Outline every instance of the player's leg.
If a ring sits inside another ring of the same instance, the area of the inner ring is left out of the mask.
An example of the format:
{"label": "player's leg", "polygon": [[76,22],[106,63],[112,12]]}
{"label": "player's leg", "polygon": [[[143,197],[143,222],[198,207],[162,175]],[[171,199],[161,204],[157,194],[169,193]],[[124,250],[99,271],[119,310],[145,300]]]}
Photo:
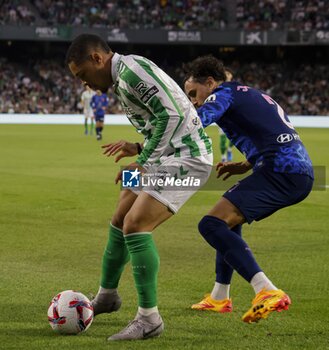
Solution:
{"label": "player's leg", "polygon": [[94,125],[94,117],[95,116],[91,115],[90,120],[90,135],[93,135]]}
{"label": "player's leg", "polygon": [[84,125],[84,134],[87,135],[88,135],[88,118],[85,114]]}
{"label": "player's leg", "polygon": [[102,139],[102,133],[104,125],[104,117],[102,117],[102,118],[99,125],[99,129],[100,139]]}
{"label": "player's leg", "polygon": [[233,227],[243,224],[246,220],[246,219],[240,210],[232,203],[224,197],[220,199],[220,200],[200,222],[199,227],[201,233],[208,243],[218,250],[224,260],[240,274],[245,279],[249,282],[255,274],[261,271],[245,241],[238,235],[232,231]]}
{"label": "player's leg", "polygon": [[[232,303],[230,296],[230,286],[233,273],[233,268],[229,265],[228,265],[220,252],[216,250],[216,262],[215,266],[216,278],[214,286],[210,294],[206,294],[204,298],[198,303],[192,305],[192,309],[196,310],[205,311],[212,311],[222,313],[231,312],[233,308]],[[237,225],[231,230],[240,236],[241,236],[242,229],[242,225]]]}
{"label": "player's leg", "polygon": [[139,307],[135,320],[119,333],[109,338],[109,340],[142,339],[148,337],[159,335],[163,329],[163,323],[157,308],[157,276],[159,265],[159,257],[152,236],[152,232],[156,227],[176,213],[183,204],[200,188],[204,185],[210,175],[212,162],[212,153],[208,155],[192,158],[183,158],[177,159],[174,155],[162,160],[161,165],[154,166],[153,169],[148,169],[148,173],[156,174],[153,179],[159,178],[163,181],[163,172],[175,179],[197,178],[200,180],[197,185],[191,188],[171,187],[152,185],[146,186],[136,200],[125,218],[123,229],[127,246],[130,254],[135,284],[138,294],[138,299]]}
{"label": "player's leg", "polygon": [[96,115],[95,119],[96,121],[96,129],[95,127],[96,135],[96,139],[99,140],[100,140],[100,134],[99,136],[100,131],[99,126],[100,124],[99,119]]}
{"label": "player's leg", "polygon": [[96,116],[96,136],[97,140],[101,140],[102,138],[102,133],[104,120],[104,116]]}
{"label": "player's leg", "polygon": [[134,321],[120,332],[110,337],[109,340],[119,340],[142,339],[156,336],[162,333],[164,327],[163,322],[157,307],[157,277],[159,266],[159,257],[152,235],[152,231],[159,225],[173,215],[165,205],[145,192],[142,191],[125,217],[124,222],[123,230],[127,247],[130,255],[133,274],[138,295],[138,311]]}
{"label": "player's leg", "polygon": [[98,293],[92,302],[94,309],[94,315],[102,313],[107,313],[115,311],[119,309],[122,304],[117,292],[119,281],[125,265],[129,260],[129,254],[125,242],[122,230],[124,218],[137,198],[137,196],[134,192],[127,190],[122,190],[119,199],[116,209],[110,224],[108,241],[103,254],[101,281]]}
{"label": "player's leg", "polygon": [[233,155],[232,150],[233,144],[230,140],[228,145],[227,152],[227,160],[229,161],[233,161]]}
{"label": "player's leg", "polygon": [[259,220],[286,206],[291,205],[300,201],[307,196],[312,186],[312,180],[305,175],[279,174],[265,170],[255,172],[231,188],[210,212],[201,221],[199,225],[200,232],[210,245],[219,250],[226,262],[251,284],[256,294],[252,307],[243,317],[244,322],[253,322],[262,318],[266,318],[271,311],[287,309],[290,302],[289,297],[282,291],[277,289],[260,268],[256,262],[249,248],[242,238],[234,234],[230,228],[246,220],[249,224],[254,220]]}
{"label": "player's leg", "polygon": [[275,285],[271,282],[258,265],[250,249],[244,240],[230,229],[236,225],[245,221],[243,214],[230,202],[226,198],[222,198],[212,210],[200,221],[199,226],[200,232],[209,244],[219,251],[226,263],[236,270],[254,289],[257,299],[264,297],[268,300],[268,308],[264,309],[264,313],[257,313],[257,320],[254,318],[256,314],[252,314],[252,322],[266,317],[270,311],[279,310],[283,308],[287,308],[290,303],[289,297],[282,291],[277,289]]}
{"label": "player's leg", "polygon": [[220,144],[221,160],[222,162],[226,162],[227,160],[226,156],[227,146],[227,138],[225,134],[223,133],[219,135],[220,140]]}

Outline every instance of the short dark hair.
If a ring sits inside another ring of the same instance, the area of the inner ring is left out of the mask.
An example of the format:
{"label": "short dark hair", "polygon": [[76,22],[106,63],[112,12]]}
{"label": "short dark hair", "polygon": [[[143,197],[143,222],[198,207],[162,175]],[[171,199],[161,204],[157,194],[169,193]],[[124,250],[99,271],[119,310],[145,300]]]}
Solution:
{"label": "short dark hair", "polygon": [[112,52],[105,40],[98,36],[93,34],[81,34],[74,39],[71,44],[66,54],[65,62],[67,65],[73,61],[76,65],[79,65],[88,59],[91,49],[100,49],[107,53]]}
{"label": "short dark hair", "polygon": [[226,76],[224,67],[223,62],[211,55],[207,55],[205,56],[201,56],[188,63],[183,65],[183,69],[185,73],[184,84],[189,78],[193,77],[194,80],[200,83],[204,83],[209,76],[213,77],[217,81],[226,81]]}

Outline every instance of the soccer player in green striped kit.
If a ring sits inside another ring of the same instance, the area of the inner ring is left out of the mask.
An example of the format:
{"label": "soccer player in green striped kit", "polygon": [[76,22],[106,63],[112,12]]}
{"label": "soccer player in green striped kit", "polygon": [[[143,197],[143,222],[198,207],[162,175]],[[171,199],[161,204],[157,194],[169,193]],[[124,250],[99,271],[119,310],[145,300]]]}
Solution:
{"label": "soccer player in green striped kit", "polygon": [[[126,340],[143,339],[160,335],[165,327],[157,307],[157,275],[159,267],[159,257],[152,236],[152,231],[159,225],[171,217],[207,180],[210,174],[213,158],[211,142],[205,133],[195,109],[185,94],[171,78],[151,61],[143,57],[135,55],[122,55],[112,52],[106,42],[96,35],[82,34],[73,41],[67,53],[66,61],[73,75],[79,78],[94,90],[105,92],[112,86],[130,122],[146,138],[142,144],[119,141],[105,146],[105,155],[117,155],[116,161],[125,156],[139,155],[136,161],[125,168],[137,172],[153,174],[153,179],[162,178],[164,174],[184,180],[193,173],[200,181],[199,186],[187,189],[175,188],[167,190],[155,185],[149,185],[138,191],[131,189],[122,189],[116,209],[111,219],[109,239],[104,253],[100,288],[93,302],[95,315],[117,311],[122,304],[117,289],[124,266],[130,259],[138,296],[139,307],[135,319],[125,328],[118,333],[111,336],[108,340]],[[115,179],[116,183],[122,180],[121,170]]]}

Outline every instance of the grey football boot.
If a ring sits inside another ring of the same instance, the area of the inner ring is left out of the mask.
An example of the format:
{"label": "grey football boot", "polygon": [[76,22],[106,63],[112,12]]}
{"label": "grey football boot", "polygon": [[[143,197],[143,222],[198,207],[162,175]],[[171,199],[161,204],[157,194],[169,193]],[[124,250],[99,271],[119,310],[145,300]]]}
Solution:
{"label": "grey football boot", "polygon": [[149,316],[143,316],[138,314],[135,319],[128,324],[126,328],[119,332],[120,333],[115,334],[108,338],[108,341],[129,340],[136,340],[145,339],[158,336],[162,333],[164,329],[164,325],[163,321],[161,317],[158,313],[154,313]]}
{"label": "grey football boot", "polygon": [[104,313],[111,313],[119,310],[121,306],[122,302],[120,297],[117,292],[116,290],[115,292],[114,292],[110,294],[98,294],[92,301],[91,299],[91,303],[94,309],[94,316]]}

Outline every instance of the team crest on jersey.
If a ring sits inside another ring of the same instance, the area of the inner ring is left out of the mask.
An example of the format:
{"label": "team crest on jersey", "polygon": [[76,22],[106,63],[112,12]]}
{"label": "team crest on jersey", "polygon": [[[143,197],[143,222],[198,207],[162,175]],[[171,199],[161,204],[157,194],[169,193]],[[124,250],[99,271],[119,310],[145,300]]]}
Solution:
{"label": "team crest on jersey", "polygon": [[142,102],[146,103],[160,90],[155,86],[153,86],[149,88],[147,84],[143,81],[141,81],[136,85],[135,89],[141,96],[141,98]]}
{"label": "team crest on jersey", "polygon": [[211,94],[205,101],[205,103],[210,102],[215,102],[216,100],[216,95],[215,94]]}
{"label": "team crest on jersey", "polygon": [[200,124],[200,120],[199,117],[196,117],[192,119],[192,123],[195,125],[199,125]]}

